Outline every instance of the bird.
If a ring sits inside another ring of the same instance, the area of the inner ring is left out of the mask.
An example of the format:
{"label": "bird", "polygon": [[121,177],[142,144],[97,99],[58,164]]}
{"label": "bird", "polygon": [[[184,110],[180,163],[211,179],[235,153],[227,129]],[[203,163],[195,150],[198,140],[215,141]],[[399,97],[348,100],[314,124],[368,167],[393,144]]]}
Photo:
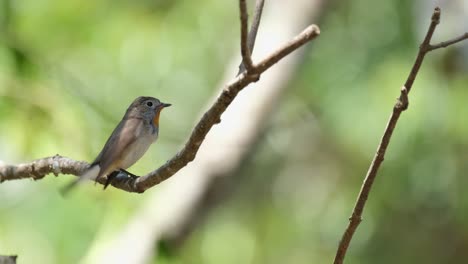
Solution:
{"label": "bird", "polygon": [[95,180],[97,183],[102,177],[107,177],[104,187],[105,190],[120,170],[121,171],[131,175],[126,169],[130,167],[138,161],[147,151],[151,144],[155,142],[158,138],[159,132],[159,120],[161,111],[165,108],[171,106],[171,104],[161,102],[159,99],[147,96],[140,96],[132,102],[126,111],[122,119],[113,131],[99,154],[82,175],[77,179],[66,186],[62,190],[62,194],[66,194],[71,190],[79,183],[85,180]]}

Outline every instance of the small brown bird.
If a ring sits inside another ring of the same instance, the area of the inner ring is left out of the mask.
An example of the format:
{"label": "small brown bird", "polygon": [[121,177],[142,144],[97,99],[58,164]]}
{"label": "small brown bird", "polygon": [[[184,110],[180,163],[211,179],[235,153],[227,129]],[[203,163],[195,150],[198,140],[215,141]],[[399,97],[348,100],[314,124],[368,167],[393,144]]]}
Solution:
{"label": "small brown bird", "polygon": [[110,184],[113,178],[117,175],[116,171],[123,171],[127,173],[125,170],[137,162],[146,152],[151,144],[157,140],[159,132],[159,119],[161,110],[172,105],[164,103],[155,98],[142,96],[135,99],[127,110],[123,118],[114,130],[104,146],[101,152],[83,175],[63,189],[63,193],[67,193],[75,186],[79,183],[85,180],[98,180],[103,177],[107,177],[104,189]]}

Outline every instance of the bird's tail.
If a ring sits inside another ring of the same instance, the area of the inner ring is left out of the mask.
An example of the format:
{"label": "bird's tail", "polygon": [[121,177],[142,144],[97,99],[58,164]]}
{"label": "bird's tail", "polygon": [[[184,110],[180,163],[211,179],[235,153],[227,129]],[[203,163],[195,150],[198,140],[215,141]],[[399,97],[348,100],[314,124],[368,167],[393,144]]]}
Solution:
{"label": "bird's tail", "polygon": [[100,168],[99,164],[94,164],[89,167],[86,172],[85,172],[77,179],[63,187],[60,192],[64,196],[65,196],[75,187],[83,182],[87,180],[93,180],[97,178],[99,174],[101,168]]}

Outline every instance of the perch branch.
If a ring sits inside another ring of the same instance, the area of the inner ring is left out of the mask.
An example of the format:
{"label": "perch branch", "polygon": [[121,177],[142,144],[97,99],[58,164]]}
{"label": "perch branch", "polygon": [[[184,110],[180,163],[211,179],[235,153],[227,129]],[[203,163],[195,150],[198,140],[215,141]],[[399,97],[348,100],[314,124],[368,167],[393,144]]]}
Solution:
{"label": "perch branch", "polygon": [[[209,130],[216,124],[221,121],[221,116],[226,109],[232,102],[240,91],[251,83],[257,81],[260,75],[280,60],[309,41],[317,37],[321,33],[317,25],[311,25],[292,40],[264,59],[257,64],[253,64],[250,70],[244,71],[229,83],[228,83],[212,106],[207,110],[193,130],[188,140],[183,148],[172,158],[159,168],[141,177],[135,177],[120,171],[110,185],[128,192],[134,192],[141,193],[153,186],[158,184],[172,176],[194,159]],[[18,165],[0,165],[0,181],[28,178],[39,179],[50,173],[59,174],[72,174],[78,176],[82,174],[90,164],[82,161],[75,161],[68,158],[57,155],[55,156],[36,160],[32,162]],[[241,27],[242,31],[245,36],[241,37],[241,49],[244,45],[243,61],[250,57],[250,53],[246,52],[247,34],[246,24]],[[246,23],[246,10],[242,11],[245,6],[245,0],[240,0],[241,14],[241,24]],[[98,182],[104,185],[104,180]]]}
{"label": "perch branch", "polygon": [[438,6],[434,10],[429,28],[423,41],[419,48],[419,51],[410,73],[405,83],[400,92],[400,96],[394,106],[393,111],[388,122],[374,157],[372,161],[363,183],[347,227],[343,234],[336,253],[334,264],[339,264],[343,263],[347,250],[355,232],[362,219],[363,211],[374,181],[381,164],[383,162],[386,151],[391,139],[394,130],[401,113],[407,109],[408,105],[408,94],[410,91],[421,66],[424,58],[427,53],[433,50],[451,45],[468,38],[468,32],[460,37],[435,45],[431,45],[430,42],[433,34],[440,21],[440,16],[441,12]]}

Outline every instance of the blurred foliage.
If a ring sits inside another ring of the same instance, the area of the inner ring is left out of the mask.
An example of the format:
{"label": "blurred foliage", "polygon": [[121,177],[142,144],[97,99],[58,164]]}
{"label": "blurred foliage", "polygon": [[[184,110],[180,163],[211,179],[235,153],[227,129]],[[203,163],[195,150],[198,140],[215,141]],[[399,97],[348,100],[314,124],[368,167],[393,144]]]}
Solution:
{"label": "blurred foliage", "polygon": [[[302,64],[262,138],[236,177],[239,182],[234,195],[217,207],[178,251],[161,255],[154,263],[330,263],[365,174],[401,86],[408,74],[430,17],[426,1],[332,1],[327,7],[320,22],[322,34],[318,40],[309,45]],[[156,96],[175,105],[161,117],[161,135],[156,147],[130,170],[141,175],[168,159],[184,141],[198,115],[210,99],[228,60],[238,46],[237,3],[212,0],[192,1],[138,0],[61,1],[57,0],[20,1],[0,0],[0,161],[15,163],[58,153],[78,159],[92,160],[132,99],[140,95]],[[449,49],[437,51],[428,55],[410,96],[410,107],[398,124],[385,161],[374,186],[364,217],[350,248],[346,263],[461,263],[468,257],[468,198],[464,188],[467,184],[468,106],[467,42]],[[98,233],[113,232],[125,224],[136,208],[157,187],[140,196],[113,190],[103,192],[91,185],[83,187],[69,199],[62,199],[57,190],[73,178],[49,176],[38,182],[22,181],[0,183],[0,254],[18,254],[23,263],[75,263],[85,255]],[[466,29],[443,26],[445,19],[453,18],[450,12],[444,12],[435,40],[441,41]]]}

